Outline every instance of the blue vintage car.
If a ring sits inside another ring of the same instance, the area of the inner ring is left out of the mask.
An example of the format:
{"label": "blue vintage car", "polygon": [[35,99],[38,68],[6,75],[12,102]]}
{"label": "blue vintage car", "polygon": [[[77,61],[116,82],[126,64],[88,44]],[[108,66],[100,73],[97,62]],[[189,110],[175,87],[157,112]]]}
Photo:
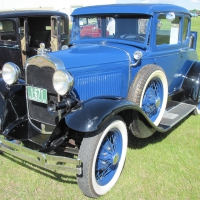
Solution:
{"label": "blue vintage car", "polygon": [[[115,5],[104,5],[79,8],[72,13],[72,27],[69,47],[56,52],[50,52],[46,49],[44,44],[40,44],[39,54],[28,59],[25,66],[25,79],[20,79],[20,69],[16,64],[9,62],[3,66],[2,74],[0,99],[1,105],[0,115],[1,119],[1,134],[5,137],[0,140],[0,150],[47,169],[68,171],[77,174],[77,182],[84,195],[95,198],[105,194],[115,185],[123,168],[126,156],[128,137],[128,132],[140,138],[147,138],[157,131],[162,133],[169,130],[182,119],[191,113],[200,114],[200,64],[196,53],[197,33],[190,30],[191,24],[191,17],[189,11],[181,7],[168,4],[117,4]],[[14,143],[13,139],[23,142],[27,140],[32,143],[37,144],[37,148],[26,145],[22,146]],[[31,154],[31,158],[23,152]]]}

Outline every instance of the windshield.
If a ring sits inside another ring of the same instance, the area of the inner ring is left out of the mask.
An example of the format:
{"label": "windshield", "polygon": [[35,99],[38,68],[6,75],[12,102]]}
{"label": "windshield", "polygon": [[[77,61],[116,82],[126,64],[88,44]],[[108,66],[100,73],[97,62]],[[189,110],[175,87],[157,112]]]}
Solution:
{"label": "windshield", "polygon": [[149,18],[151,18],[147,15],[142,15],[138,16],[134,15],[133,16],[127,15],[117,15],[101,16],[97,15],[99,16],[75,16],[73,19],[73,24],[72,29],[71,40],[82,40],[90,38],[90,39],[99,38],[107,38],[114,39],[127,40],[134,41],[142,43],[144,43],[146,39],[147,32],[149,25]]}

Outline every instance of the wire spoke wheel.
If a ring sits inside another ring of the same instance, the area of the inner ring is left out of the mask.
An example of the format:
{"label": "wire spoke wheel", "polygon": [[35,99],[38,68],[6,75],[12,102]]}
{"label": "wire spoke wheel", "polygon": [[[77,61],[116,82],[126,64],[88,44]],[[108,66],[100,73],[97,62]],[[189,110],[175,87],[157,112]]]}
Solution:
{"label": "wire spoke wheel", "polygon": [[93,133],[86,133],[81,145],[79,153],[79,158],[81,159],[83,166],[83,171],[82,175],[77,176],[78,185],[82,191],[86,196],[95,198],[105,194],[115,185],[122,171],[125,160],[128,140],[127,135],[127,129],[125,124],[122,118],[118,116],[114,116],[98,130]]}
{"label": "wire spoke wheel", "polygon": [[115,130],[111,130],[107,135],[103,141],[100,148],[97,158],[95,169],[95,174],[97,182],[100,185],[104,185],[108,183],[111,180],[115,173],[117,169],[119,161],[121,157],[122,149],[122,139],[121,135],[118,131],[117,129]]}

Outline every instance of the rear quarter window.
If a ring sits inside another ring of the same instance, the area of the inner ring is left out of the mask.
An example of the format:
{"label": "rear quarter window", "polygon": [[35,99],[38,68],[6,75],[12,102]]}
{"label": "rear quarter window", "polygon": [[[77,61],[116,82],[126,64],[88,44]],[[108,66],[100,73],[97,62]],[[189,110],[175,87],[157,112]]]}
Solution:
{"label": "rear quarter window", "polygon": [[156,45],[160,45],[167,44],[171,45],[172,44],[177,44],[179,40],[180,24],[180,17],[178,17],[176,16],[175,20],[173,22],[169,22],[166,18],[166,15],[162,14],[158,17],[157,24],[157,28],[156,41]]}

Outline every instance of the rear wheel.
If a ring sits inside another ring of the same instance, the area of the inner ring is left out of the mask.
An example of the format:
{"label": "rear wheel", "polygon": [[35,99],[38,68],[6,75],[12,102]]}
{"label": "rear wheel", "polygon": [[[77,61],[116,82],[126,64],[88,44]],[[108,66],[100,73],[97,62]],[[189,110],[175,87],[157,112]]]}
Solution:
{"label": "rear wheel", "polygon": [[126,125],[120,116],[115,116],[106,123],[98,130],[93,133],[86,133],[81,145],[79,153],[79,158],[81,159],[83,166],[83,170],[82,175],[78,175],[77,179],[79,187],[86,196],[95,198],[105,194],[114,186],[118,179],[122,170],[125,161],[127,146],[127,132]]}
{"label": "rear wheel", "polygon": [[159,66],[153,65],[148,65],[140,69],[133,82],[130,88],[128,96],[128,99],[134,102],[139,106],[140,106],[145,113],[157,127],[161,120],[165,110],[167,101],[168,93],[168,88],[167,79],[165,74],[163,70]]}

